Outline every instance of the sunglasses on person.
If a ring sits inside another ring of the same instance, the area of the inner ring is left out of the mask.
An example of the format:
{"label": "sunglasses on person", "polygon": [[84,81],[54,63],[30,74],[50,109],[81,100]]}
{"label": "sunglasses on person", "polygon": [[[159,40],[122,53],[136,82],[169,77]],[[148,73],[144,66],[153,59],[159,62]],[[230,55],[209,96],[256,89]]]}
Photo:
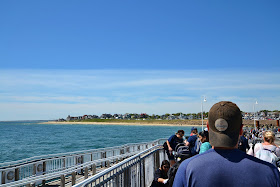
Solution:
{"label": "sunglasses on person", "polygon": [[169,166],[165,166],[164,164],[163,168],[168,169],[171,167]]}

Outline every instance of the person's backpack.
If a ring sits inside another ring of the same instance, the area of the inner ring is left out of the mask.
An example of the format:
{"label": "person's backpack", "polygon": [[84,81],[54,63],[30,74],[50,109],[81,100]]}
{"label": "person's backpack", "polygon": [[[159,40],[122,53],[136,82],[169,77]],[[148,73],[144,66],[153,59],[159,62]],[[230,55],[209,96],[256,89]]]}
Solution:
{"label": "person's backpack", "polygon": [[261,149],[256,152],[255,156],[260,159],[268,162],[273,164],[273,165],[277,166],[277,161],[278,163],[279,159],[276,155],[275,153],[276,149],[276,145],[273,150],[265,149],[261,143]]}
{"label": "person's backpack", "polygon": [[190,151],[189,146],[185,146],[184,143],[180,143],[182,144],[178,144],[175,149],[175,153],[176,161],[181,161],[191,157],[192,156]]}
{"label": "person's backpack", "polygon": [[184,143],[183,143],[176,145],[176,153],[175,155],[176,159],[176,163],[169,169],[168,174],[168,186],[171,187],[172,187],[175,177],[175,176],[180,165],[182,161],[184,161],[186,159],[191,157],[192,156],[188,146],[184,146]]}
{"label": "person's backpack", "polygon": [[168,150],[168,147],[167,142],[164,142],[163,146],[164,150]]}
{"label": "person's backpack", "polygon": [[171,187],[173,186],[173,181],[174,183],[175,176],[180,165],[182,161],[178,161],[180,162],[177,162],[169,169],[168,174],[168,186]]}

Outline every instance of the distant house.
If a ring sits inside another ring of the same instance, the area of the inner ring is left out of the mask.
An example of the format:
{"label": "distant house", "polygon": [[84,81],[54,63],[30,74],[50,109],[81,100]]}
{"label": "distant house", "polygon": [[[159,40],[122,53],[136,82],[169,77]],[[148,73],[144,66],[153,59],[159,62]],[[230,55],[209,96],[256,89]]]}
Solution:
{"label": "distant house", "polygon": [[84,117],[83,116],[73,117],[69,115],[68,115],[66,119],[66,121],[80,120]]}
{"label": "distant house", "polygon": [[193,115],[189,115],[188,114],[187,119],[192,120],[194,119]]}
{"label": "distant house", "polygon": [[130,114],[132,119],[139,119],[140,117],[140,115],[136,113],[132,113],[134,114]]}
{"label": "distant house", "polygon": [[126,112],[123,116],[123,119],[131,119],[131,114],[127,113]]}
{"label": "distant house", "polygon": [[89,115],[90,117],[90,119],[98,119],[100,117],[96,115]]}
{"label": "distant house", "polygon": [[85,115],[84,114],[83,119],[93,119],[100,118],[96,115]]}
{"label": "distant house", "polygon": [[102,114],[100,117],[100,119],[111,119],[112,117],[112,115],[110,114]]}
{"label": "distant house", "polygon": [[72,118],[69,114],[66,119],[66,121],[70,121],[73,120],[73,116]]}
{"label": "distant house", "polygon": [[168,120],[172,120],[176,119],[176,116],[172,115],[171,115],[167,117]]}
{"label": "distant house", "polygon": [[113,117],[115,119],[123,119],[123,115],[121,114],[114,114]]}

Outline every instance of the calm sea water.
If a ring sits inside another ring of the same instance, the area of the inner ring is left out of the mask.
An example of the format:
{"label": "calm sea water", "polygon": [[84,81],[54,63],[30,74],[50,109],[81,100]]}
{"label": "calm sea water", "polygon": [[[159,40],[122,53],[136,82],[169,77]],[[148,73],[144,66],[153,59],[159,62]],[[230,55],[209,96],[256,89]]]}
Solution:
{"label": "calm sea water", "polygon": [[192,127],[180,127],[146,126],[111,125],[90,125],[82,124],[84,125],[71,124],[67,125],[55,124],[41,124],[37,121],[22,121],[20,122],[0,122],[0,163],[18,160],[35,156],[76,151],[109,147],[122,145],[128,143],[135,143],[151,141],[161,138],[167,138],[182,128],[188,136]]}

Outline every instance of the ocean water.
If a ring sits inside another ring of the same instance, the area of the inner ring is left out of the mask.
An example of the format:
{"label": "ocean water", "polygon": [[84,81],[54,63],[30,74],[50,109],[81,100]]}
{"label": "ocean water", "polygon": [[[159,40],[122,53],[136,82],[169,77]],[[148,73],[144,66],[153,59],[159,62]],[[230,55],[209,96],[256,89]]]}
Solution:
{"label": "ocean water", "polygon": [[61,125],[63,124],[41,124],[37,121],[17,121],[15,122],[0,122],[0,163],[19,160],[35,156],[51,154],[77,151],[109,147],[117,146],[129,143],[135,143],[152,141],[161,138],[168,138],[182,128],[185,132],[185,136],[190,134],[191,127],[173,126],[140,126],[118,125],[105,125],[73,124]]}

